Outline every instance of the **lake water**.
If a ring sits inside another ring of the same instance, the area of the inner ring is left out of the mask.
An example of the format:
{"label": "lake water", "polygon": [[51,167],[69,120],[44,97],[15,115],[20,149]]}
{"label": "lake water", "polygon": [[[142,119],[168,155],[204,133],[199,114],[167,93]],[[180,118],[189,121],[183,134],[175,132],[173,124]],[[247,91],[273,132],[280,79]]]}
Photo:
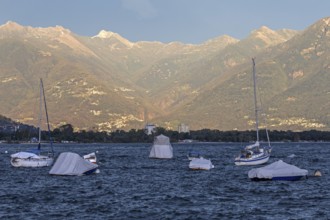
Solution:
{"label": "lake water", "polygon": [[[244,219],[330,219],[330,180],[329,176],[330,160],[330,143],[274,143],[272,156],[268,164],[281,159],[286,162],[308,170],[311,175],[316,169],[321,170],[323,177],[312,177],[295,182],[277,181],[254,182],[249,180],[247,174],[252,167],[246,166],[235,166],[233,160],[244,145],[243,143],[196,143],[192,144],[173,144],[174,152],[174,159],[168,160],[148,159],[150,144],[60,144],[55,146],[57,152],[71,151],[82,155],[98,150],[98,157],[101,173],[87,176],[53,176],[47,175],[51,167],[39,168],[15,168],[10,165],[10,154],[31,147],[27,145],[0,145],[0,219]],[[197,171],[189,170],[187,155],[190,150],[202,151],[205,157],[210,158],[216,167],[209,171]],[[295,157],[287,157],[294,153]]]}

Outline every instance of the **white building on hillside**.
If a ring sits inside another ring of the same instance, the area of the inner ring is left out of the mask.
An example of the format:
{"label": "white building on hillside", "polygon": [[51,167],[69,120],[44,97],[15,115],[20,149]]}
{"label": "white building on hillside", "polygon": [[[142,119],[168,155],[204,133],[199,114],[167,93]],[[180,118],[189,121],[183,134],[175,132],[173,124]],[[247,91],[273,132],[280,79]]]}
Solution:
{"label": "white building on hillside", "polygon": [[154,124],[150,124],[148,122],[145,126],[145,133],[148,135],[150,135],[156,132],[156,126]]}

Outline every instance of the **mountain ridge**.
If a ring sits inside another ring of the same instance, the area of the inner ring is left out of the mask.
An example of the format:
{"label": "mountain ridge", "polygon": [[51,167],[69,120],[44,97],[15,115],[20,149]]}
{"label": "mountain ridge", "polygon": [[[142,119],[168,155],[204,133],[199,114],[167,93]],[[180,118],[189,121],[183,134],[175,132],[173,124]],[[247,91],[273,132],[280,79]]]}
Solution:
{"label": "mountain ridge", "polygon": [[[264,26],[252,31],[249,36],[241,40],[225,35],[208,40],[200,44],[186,44],[178,42],[165,43],[144,41],[132,42],[113,32],[102,30],[93,37],[79,36],[61,26],[42,28],[24,27],[12,21],[0,26],[0,92],[3,103],[0,107],[0,112],[7,117],[23,122],[34,123],[32,100],[36,95],[38,78],[44,78],[46,93],[49,103],[50,118],[53,118],[53,128],[68,122],[79,129],[91,129],[108,131],[118,129],[140,128],[147,122],[153,122],[159,125],[173,129],[181,122],[188,124],[192,129],[213,128],[225,130],[253,128],[252,107],[246,107],[251,105],[251,57],[257,57],[258,79],[265,112],[271,129],[294,130],[316,129],[329,130],[330,118],[328,111],[330,91],[327,86],[329,82],[329,35],[328,28],[330,18],[323,18],[302,31],[283,29],[274,31]],[[314,104],[310,111],[304,100]]]}

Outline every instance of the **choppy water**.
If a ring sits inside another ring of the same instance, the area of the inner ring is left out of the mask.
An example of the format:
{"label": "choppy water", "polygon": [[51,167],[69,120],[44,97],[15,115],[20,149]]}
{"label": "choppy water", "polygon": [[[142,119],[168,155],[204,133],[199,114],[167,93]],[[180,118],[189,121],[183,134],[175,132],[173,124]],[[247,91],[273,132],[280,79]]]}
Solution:
{"label": "choppy water", "polygon": [[[49,167],[43,168],[17,168],[11,167],[9,159],[10,154],[30,147],[19,145],[0,145],[0,219],[7,219],[244,219],[330,219],[330,181],[329,177],[330,157],[330,143],[299,143],[273,144],[273,152],[269,163],[281,159],[289,163],[308,170],[311,174],[317,169],[322,171],[323,176],[306,179],[294,182],[277,181],[253,182],[248,179],[247,173],[252,167],[234,165],[233,160],[244,144],[220,143],[173,144],[175,158],[171,160],[148,159],[150,144],[104,144],[56,145],[57,152],[72,151],[83,155],[97,150],[101,173],[95,175],[74,177],[48,175]],[[193,171],[188,169],[187,154],[189,150],[195,150],[202,151],[206,157],[211,159],[216,168],[209,171]],[[3,153],[7,150],[8,154]]]}

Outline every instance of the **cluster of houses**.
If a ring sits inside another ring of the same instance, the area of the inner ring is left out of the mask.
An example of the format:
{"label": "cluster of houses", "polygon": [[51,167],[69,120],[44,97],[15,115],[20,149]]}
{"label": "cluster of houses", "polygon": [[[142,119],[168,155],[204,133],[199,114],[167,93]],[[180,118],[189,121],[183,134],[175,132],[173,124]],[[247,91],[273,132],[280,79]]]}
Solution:
{"label": "cluster of houses", "polygon": [[[156,125],[154,124],[147,123],[145,126],[145,133],[148,135],[150,135],[156,132]],[[181,133],[187,133],[191,132],[189,130],[189,126],[185,124],[181,123],[178,126],[178,132]]]}
{"label": "cluster of houses", "polygon": [[19,125],[6,124],[4,125],[0,125],[0,132],[3,133],[15,133],[18,129],[19,131]]}

